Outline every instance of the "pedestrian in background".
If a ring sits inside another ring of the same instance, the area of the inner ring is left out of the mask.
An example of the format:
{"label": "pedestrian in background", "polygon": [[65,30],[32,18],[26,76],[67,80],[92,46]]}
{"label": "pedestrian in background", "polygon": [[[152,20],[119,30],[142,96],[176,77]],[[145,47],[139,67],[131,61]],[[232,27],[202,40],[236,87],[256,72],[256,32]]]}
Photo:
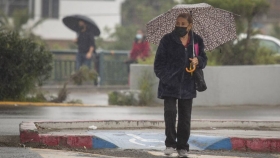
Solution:
{"label": "pedestrian in background", "polygon": [[[87,24],[84,21],[80,20],[79,23],[79,29],[78,36],[76,40],[76,42],[78,46],[78,52],[76,56],[76,70],[79,70],[82,65],[86,65],[89,69],[91,69],[91,65],[93,57],[94,58],[96,58],[95,48],[95,42],[94,37],[90,30],[87,28]],[[95,60],[95,64],[96,66],[96,62]]]}
{"label": "pedestrian in background", "polygon": [[146,41],[145,36],[142,30],[138,29],[132,46],[131,52],[130,50],[129,59],[125,62],[129,65],[128,66],[133,63],[137,63],[137,59],[144,60],[148,57],[149,57],[150,53],[150,47],[148,42]]}
{"label": "pedestrian in background", "polygon": [[139,58],[140,60],[144,60],[150,56],[150,48],[149,44],[146,40],[146,38],[142,30],[141,29],[137,30],[134,41],[132,47],[132,48],[129,55],[129,59],[126,61],[124,62],[128,65],[128,69],[129,77],[128,82],[130,79],[130,64],[137,63],[138,63]]}

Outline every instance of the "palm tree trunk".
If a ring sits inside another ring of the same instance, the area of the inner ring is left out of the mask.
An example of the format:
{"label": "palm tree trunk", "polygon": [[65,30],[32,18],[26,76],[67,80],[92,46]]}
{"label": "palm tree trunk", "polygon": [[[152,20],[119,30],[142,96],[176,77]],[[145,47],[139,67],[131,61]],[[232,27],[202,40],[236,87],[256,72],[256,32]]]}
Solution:
{"label": "palm tree trunk", "polygon": [[247,20],[247,25],[248,23],[247,30],[247,35],[245,45],[245,49],[244,47],[245,54],[248,49],[248,47],[249,45],[252,32],[252,19],[251,18]]}

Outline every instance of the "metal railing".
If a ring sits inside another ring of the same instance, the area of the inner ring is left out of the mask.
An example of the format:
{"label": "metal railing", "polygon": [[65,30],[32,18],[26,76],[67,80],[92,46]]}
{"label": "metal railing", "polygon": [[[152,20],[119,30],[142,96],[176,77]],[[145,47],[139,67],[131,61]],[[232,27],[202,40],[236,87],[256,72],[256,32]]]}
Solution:
{"label": "metal railing", "polygon": [[[128,65],[124,63],[127,60],[129,51],[115,51],[99,50],[101,51],[97,51],[97,59],[99,60],[98,65],[98,71],[100,79],[100,85],[126,85],[128,82]],[[54,55],[52,76],[50,80],[54,82],[59,82],[63,81],[68,80],[71,74],[75,72],[76,62],[76,55],[77,51],[73,50],[52,50],[53,55],[53,57]],[[94,63],[92,60],[92,68],[94,68]]]}

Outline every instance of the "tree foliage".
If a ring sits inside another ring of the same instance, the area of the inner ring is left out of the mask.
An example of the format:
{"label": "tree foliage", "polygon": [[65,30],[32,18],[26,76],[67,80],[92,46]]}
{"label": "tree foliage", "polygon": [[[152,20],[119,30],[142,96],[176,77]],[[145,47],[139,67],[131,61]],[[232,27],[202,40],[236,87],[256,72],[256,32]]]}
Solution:
{"label": "tree foliage", "polygon": [[20,37],[29,38],[30,38],[38,42],[43,43],[42,39],[38,36],[36,36],[33,32],[34,28],[35,28],[39,25],[44,22],[45,19],[40,19],[34,23],[30,26],[27,26],[30,17],[27,10],[25,9],[19,9],[15,10],[10,18],[7,15],[0,11],[0,31],[11,31],[16,32],[22,36]]}
{"label": "tree foliage", "polygon": [[273,29],[271,33],[270,34],[275,37],[279,39],[280,39],[280,28],[279,24],[274,24],[273,27]]}
{"label": "tree foliage", "polygon": [[43,81],[50,77],[50,75],[52,68],[52,54],[46,50],[44,46],[35,42],[29,38],[21,38],[18,33],[14,32],[5,31],[1,31],[0,34],[0,96],[0,100],[17,100],[24,99],[28,93],[34,88],[39,79]]}
{"label": "tree foliage", "polygon": [[132,44],[135,37],[136,31],[138,27],[134,26],[128,26],[124,27],[120,25],[117,25],[115,28],[115,32],[111,33],[110,35],[110,39],[114,39],[108,41],[105,39],[99,37],[96,41],[97,42],[97,46],[103,49],[110,50],[127,50],[131,49]]}
{"label": "tree foliage", "polygon": [[245,52],[245,45],[246,39],[240,41],[236,44],[234,44],[230,42],[221,46],[220,49],[222,50],[216,50],[207,54],[211,65],[249,65],[270,64],[274,64],[278,63],[277,60],[279,60],[279,57],[275,56],[275,52],[264,47],[258,47],[259,44],[257,40],[253,40],[249,43],[248,47]]}
{"label": "tree foliage", "polygon": [[135,25],[141,28],[145,28],[145,24],[149,21],[153,19],[155,17],[167,11],[173,7],[177,3],[173,1],[175,0],[163,0],[165,1],[159,0],[136,0],[130,1],[132,0],[126,0],[122,5],[122,13],[121,11],[122,19],[122,26],[126,26]]}
{"label": "tree foliage", "polygon": [[106,42],[105,43],[106,39],[99,38],[97,39],[97,43],[102,49],[125,50],[130,50],[132,46],[133,41],[135,37],[136,31],[139,29],[145,29],[145,27],[146,23],[153,19],[155,17],[167,11],[173,7],[177,3],[172,0],[125,0],[121,6],[122,24],[115,27],[115,32],[111,33],[109,38],[115,40],[112,42]]}

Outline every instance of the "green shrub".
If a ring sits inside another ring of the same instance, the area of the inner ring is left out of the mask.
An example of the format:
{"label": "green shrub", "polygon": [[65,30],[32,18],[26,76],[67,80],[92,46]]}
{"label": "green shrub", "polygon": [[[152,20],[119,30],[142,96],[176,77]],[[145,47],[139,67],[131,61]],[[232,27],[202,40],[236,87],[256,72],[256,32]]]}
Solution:
{"label": "green shrub", "polygon": [[[50,102],[60,103],[64,102],[67,98],[69,93],[67,89],[67,86],[69,82],[74,82],[74,84],[79,85],[86,81],[92,81],[96,79],[97,78],[97,74],[95,70],[91,70],[86,66],[81,66],[79,70],[75,72],[70,76],[69,80],[65,82],[63,86],[59,91],[56,97],[53,97],[51,101],[50,99]],[[73,100],[68,102],[67,103],[83,104],[81,100]]]}
{"label": "green shrub", "polygon": [[81,66],[79,70],[75,72],[71,75],[70,80],[74,82],[77,85],[81,85],[83,82],[88,81],[92,81],[96,80],[98,75],[96,71],[95,70],[91,70],[86,66]]}
{"label": "green shrub", "polygon": [[79,99],[74,99],[69,101],[66,103],[73,104],[83,104],[83,101]]}
{"label": "green shrub", "polygon": [[144,60],[140,59],[137,60],[138,64],[145,64],[152,65],[154,62],[155,58],[155,54],[151,54],[151,56],[150,56]]}
{"label": "green shrub", "polygon": [[139,89],[139,91],[133,91],[129,90],[121,91],[114,91],[109,93],[109,105],[149,105],[152,101],[154,96],[153,91],[153,85],[154,83],[152,74],[147,72],[148,71],[144,71],[142,75],[138,85]]}
{"label": "green shrub", "polygon": [[140,81],[139,79],[139,84],[138,84],[140,92],[139,97],[139,105],[147,105],[152,102],[152,101],[154,97],[153,90],[153,86],[154,82],[152,74],[146,71],[144,71],[142,76],[141,77]]}
{"label": "green shrub", "polygon": [[0,34],[0,96],[0,100],[19,100],[24,99],[31,90],[35,87],[38,82],[38,80],[42,81],[48,79],[50,75],[52,68],[52,53],[46,50],[44,46],[35,42],[28,38],[21,38],[17,33],[5,31],[1,31]]}
{"label": "green shrub", "polygon": [[22,101],[31,102],[47,102],[47,100],[44,94],[40,91],[36,92],[34,95],[28,96]]}
{"label": "green shrub", "polygon": [[111,92],[108,94],[109,98],[108,103],[109,101],[109,105],[118,105],[118,96],[119,96],[117,92],[116,91],[112,91],[114,92]]}
{"label": "green shrub", "polygon": [[133,92],[129,91],[114,91],[109,93],[109,105],[137,105],[137,101],[134,96],[135,94]]}
{"label": "green shrub", "polygon": [[231,43],[233,42],[229,42],[221,46],[217,49],[212,52],[207,53],[208,59],[209,57],[208,63],[217,65],[257,65],[270,64],[274,64],[279,63],[277,60],[277,56],[275,56],[276,52],[274,52],[268,49],[259,46],[259,42],[256,40],[249,40],[249,43],[247,49],[246,46],[246,40],[242,40],[235,44]]}

